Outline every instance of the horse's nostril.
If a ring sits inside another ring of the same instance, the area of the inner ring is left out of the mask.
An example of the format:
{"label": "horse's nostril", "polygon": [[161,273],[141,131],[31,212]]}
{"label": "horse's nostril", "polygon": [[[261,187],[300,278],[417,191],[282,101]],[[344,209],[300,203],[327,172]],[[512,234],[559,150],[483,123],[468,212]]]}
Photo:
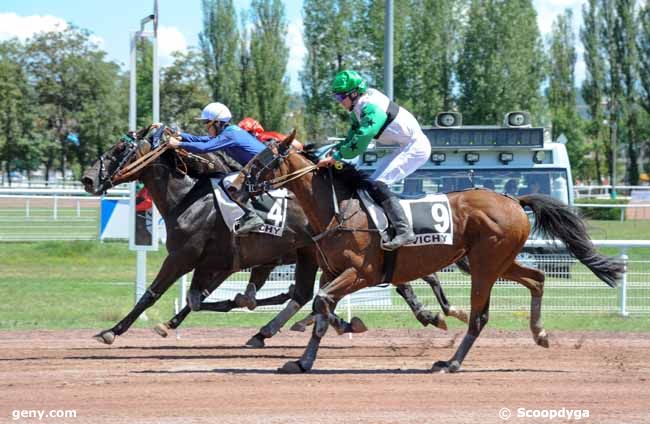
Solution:
{"label": "horse's nostril", "polygon": [[92,187],[94,182],[94,181],[92,178],[88,177],[83,177],[81,180],[82,184],[86,187]]}

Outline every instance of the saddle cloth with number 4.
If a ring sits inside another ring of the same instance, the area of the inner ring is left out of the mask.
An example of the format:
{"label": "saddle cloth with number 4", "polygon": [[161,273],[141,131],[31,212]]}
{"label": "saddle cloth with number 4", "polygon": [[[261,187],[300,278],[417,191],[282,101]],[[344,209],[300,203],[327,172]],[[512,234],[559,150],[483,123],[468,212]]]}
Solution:
{"label": "saddle cloth with number 4", "polygon": [[[412,246],[434,244],[453,245],[453,222],[451,210],[448,198],[445,194],[432,194],[420,199],[412,200],[401,199],[400,203],[416,236],[415,242],[408,244]],[[388,227],[388,221],[382,207],[376,204],[365,190],[359,190],[358,194],[368,213],[375,225],[382,233],[382,237],[385,237]]]}
{"label": "saddle cloth with number 4", "polygon": [[[275,236],[281,237],[283,233],[286,223],[286,216],[289,194],[286,189],[276,189],[263,194],[251,200],[249,204],[255,212],[266,223],[252,232],[268,234]],[[227,195],[227,188],[232,182],[238,173],[228,174],[224,179],[211,178],[211,182],[216,202],[224,220],[224,221],[232,233],[239,225],[239,220],[244,214],[244,210]]]}

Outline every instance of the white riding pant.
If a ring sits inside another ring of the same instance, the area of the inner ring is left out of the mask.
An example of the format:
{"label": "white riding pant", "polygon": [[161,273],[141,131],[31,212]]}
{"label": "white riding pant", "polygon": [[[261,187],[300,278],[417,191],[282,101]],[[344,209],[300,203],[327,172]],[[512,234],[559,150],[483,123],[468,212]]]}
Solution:
{"label": "white riding pant", "polygon": [[377,169],[373,173],[370,178],[371,180],[384,182],[385,184],[390,185],[405,178],[414,172],[429,159],[431,152],[431,146],[427,137],[421,131],[413,141],[405,145],[397,147],[393,153],[380,159],[377,165]]}

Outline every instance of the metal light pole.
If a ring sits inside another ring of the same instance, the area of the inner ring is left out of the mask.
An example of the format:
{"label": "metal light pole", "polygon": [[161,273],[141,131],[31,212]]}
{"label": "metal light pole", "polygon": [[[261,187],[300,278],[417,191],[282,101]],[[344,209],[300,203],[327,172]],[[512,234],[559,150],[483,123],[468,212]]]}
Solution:
{"label": "metal light pole", "polygon": [[[137,92],[136,63],[137,42],[139,38],[153,37],[153,74],[152,78],[153,92],[152,100],[153,106],[153,122],[159,122],[159,74],[157,48],[158,2],[154,0],[154,13],[143,18],[140,22],[140,30],[131,33],[130,48],[130,79],[129,102],[129,131],[136,131],[137,121]],[[135,298],[136,302],[141,298],[145,291],[146,281],[146,250],[158,250],[158,225],[159,215],[154,205],[152,213],[152,246],[137,245],[135,238],[135,182],[130,183],[131,203],[129,218],[130,232],[130,249],[136,251],[137,256],[136,267],[136,279]],[[154,32],[145,32],[144,27],[148,22],[153,22]],[[146,314],[141,314],[142,318],[146,320]]]}
{"label": "metal light pole", "polygon": [[384,89],[386,96],[393,101],[393,23],[393,0],[385,0],[385,17],[384,50]]}

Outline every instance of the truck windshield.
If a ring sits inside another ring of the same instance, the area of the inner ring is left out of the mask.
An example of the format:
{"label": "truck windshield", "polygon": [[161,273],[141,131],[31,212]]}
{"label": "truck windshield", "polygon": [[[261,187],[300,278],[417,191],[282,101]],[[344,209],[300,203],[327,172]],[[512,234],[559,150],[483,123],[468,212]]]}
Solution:
{"label": "truck windshield", "polygon": [[402,182],[394,185],[391,189],[405,197],[417,197],[423,193],[441,193],[462,190],[473,187],[490,189],[500,193],[515,195],[535,194],[539,193],[551,196],[558,200],[568,204],[569,198],[566,170],[558,169],[486,170],[476,169],[470,179],[470,173],[466,170],[418,170]]}

